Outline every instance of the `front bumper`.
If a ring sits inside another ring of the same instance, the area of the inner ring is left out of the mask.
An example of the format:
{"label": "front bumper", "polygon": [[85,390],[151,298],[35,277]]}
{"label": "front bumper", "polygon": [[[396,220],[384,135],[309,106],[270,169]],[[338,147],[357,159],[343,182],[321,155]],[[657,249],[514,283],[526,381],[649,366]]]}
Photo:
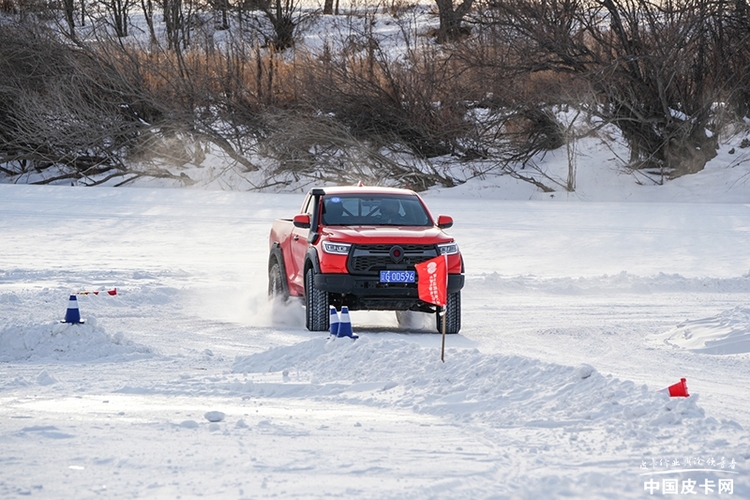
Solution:
{"label": "front bumper", "polygon": [[[330,301],[336,305],[346,305],[353,310],[411,310],[432,311],[435,307],[420,300],[416,283],[380,283],[378,277],[343,274],[315,274],[314,279],[315,288],[329,292],[330,296]],[[463,288],[465,278],[463,274],[448,274],[448,293],[454,293],[459,291]]]}

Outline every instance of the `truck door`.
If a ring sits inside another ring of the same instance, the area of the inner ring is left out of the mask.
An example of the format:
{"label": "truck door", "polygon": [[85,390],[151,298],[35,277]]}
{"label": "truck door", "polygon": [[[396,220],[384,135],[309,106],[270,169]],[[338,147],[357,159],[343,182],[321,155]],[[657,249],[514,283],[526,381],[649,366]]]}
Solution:
{"label": "truck door", "polygon": [[[295,290],[297,295],[302,295],[304,291],[304,261],[308,247],[308,241],[309,229],[293,227],[291,238],[290,247],[292,255],[292,265],[287,272],[290,273],[289,282],[290,289]],[[303,204],[302,213],[306,213],[312,218],[312,213],[314,206],[314,197],[308,196]]]}

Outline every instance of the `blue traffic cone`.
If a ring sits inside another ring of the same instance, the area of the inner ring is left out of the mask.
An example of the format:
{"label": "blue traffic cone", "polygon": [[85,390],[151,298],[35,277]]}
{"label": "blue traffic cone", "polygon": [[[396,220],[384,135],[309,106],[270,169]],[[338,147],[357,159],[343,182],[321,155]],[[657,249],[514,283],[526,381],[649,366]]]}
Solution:
{"label": "blue traffic cone", "polygon": [[355,335],[353,333],[351,322],[349,316],[348,306],[342,306],[339,325],[338,330],[338,337],[349,337],[355,339],[359,337]]}
{"label": "blue traffic cone", "polygon": [[336,308],[330,305],[330,337],[337,337],[338,335],[340,322],[339,321],[339,317]]}
{"label": "blue traffic cone", "polygon": [[80,324],[84,322],[81,319],[78,306],[77,299],[75,295],[70,295],[68,307],[66,312],[65,319],[61,322],[65,323],[76,324]]}

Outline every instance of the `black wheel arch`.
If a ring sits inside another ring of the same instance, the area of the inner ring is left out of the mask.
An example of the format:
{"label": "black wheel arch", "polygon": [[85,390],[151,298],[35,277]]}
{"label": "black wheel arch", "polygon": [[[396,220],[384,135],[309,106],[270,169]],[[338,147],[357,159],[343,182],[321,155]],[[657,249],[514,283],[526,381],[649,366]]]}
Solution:
{"label": "black wheel arch", "polygon": [[320,273],[321,271],[319,259],[317,251],[314,247],[309,247],[306,254],[305,261],[304,270],[305,276],[308,270],[312,268],[315,273]]}

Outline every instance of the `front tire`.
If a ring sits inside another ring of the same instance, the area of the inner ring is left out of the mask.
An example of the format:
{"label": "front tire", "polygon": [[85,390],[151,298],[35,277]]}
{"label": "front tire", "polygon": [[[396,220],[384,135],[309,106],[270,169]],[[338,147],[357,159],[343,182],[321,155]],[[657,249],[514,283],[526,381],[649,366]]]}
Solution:
{"label": "front tire", "polygon": [[309,269],[305,276],[305,292],[306,314],[306,326],[309,331],[329,331],[330,327],[330,314],[328,300],[328,292],[315,288],[314,283],[314,269]]}
{"label": "front tire", "polygon": [[442,333],[443,329],[443,318],[445,318],[446,334],[456,334],[460,331],[461,325],[461,297],[460,292],[457,292],[448,294],[447,301],[445,308],[446,311],[444,316],[440,315],[440,311],[436,312],[436,325],[438,333]]}

